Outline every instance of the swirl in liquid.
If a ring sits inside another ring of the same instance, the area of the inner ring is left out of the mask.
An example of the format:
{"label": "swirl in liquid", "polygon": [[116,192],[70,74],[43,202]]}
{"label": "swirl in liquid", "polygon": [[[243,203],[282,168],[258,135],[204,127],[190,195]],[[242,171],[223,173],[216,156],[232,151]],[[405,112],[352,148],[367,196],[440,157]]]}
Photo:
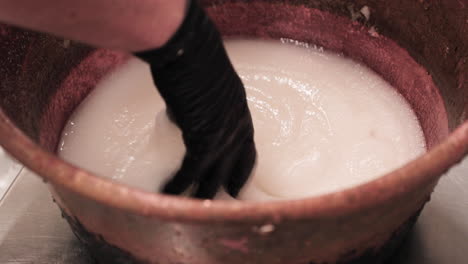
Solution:
{"label": "swirl in liquid", "polygon": [[[258,154],[257,165],[249,181],[238,198],[242,200],[257,200],[292,199],[318,195],[352,187],[372,180],[400,166],[425,152],[424,136],[417,120],[408,103],[383,79],[367,68],[339,55],[327,52],[320,48],[288,40],[276,41],[248,40],[227,40],[225,44],[233,64],[246,86],[249,104],[253,116]],[[74,113],[64,131],[59,153],[64,159],[98,174],[150,191],[156,191],[178,169],[185,151],[179,130],[165,117],[164,104],[153,85],[148,67],[140,61],[132,60],[100,83]],[[218,199],[229,199],[226,193],[220,192]]]}

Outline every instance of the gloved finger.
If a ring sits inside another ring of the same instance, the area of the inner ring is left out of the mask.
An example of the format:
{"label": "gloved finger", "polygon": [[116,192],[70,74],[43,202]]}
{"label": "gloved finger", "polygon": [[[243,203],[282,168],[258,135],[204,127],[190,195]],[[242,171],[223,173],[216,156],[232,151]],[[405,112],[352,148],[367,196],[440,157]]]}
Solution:
{"label": "gloved finger", "polygon": [[241,189],[245,184],[249,177],[255,165],[256,157],[257,153],[256,152],[255,145],[253,139],[248,139],[243,148],[239,152],[237,161],[234,164],[230,177],[227,178],[224,183],[224,187],[228,194],[233,197],[237,197]]}
{"label": "gloved finger", "polygon": [[[205,153],[202,148],[201,153],[199,148],[188,148],[186,155],[185,155],[181,166],[175,175],[166,183],[162,189],[162,193],[177,195],[182,193],[188,188],[192,185],[199,183],[206,173],[211,170],[211,168],[220,155],[219,156],[219,152],[214,151],[209,154]],[[200,151],[194,151],[194,149],[198,150]]]}
{"label": "gloved finger", "polygon": [[163,193],[168,194],[177,195],[182,193],[188,188],[195,182],[195,178],[198,177],[196,173],[197,169],[197,165],[190,156],[186,155],[182,163],[181,167],[178,171],[164,186],[162,190]]}
{"label": "gloved finger", "polygon": [[195,198],[202,199],[212,199],[216,194],[218,190],[222,184],[224,175],[219,174],[218,171],[218,166],[220,165],[215,163],[213,167],[205,174],[202,180],[198,182],[198,185],[193,195],[191,195]]}
{"label": "gloved finger", "polygon": [[202,176],[198,183],[198,186],[193,196],[196,198],[205,199],[211,199],[215,196],[219,189],[225,181],[229,177],[235,162],[237,159],[238,148],[230,150],[229,151],[220,156],[217,160],[213,162],[211,168],[204,174]]}

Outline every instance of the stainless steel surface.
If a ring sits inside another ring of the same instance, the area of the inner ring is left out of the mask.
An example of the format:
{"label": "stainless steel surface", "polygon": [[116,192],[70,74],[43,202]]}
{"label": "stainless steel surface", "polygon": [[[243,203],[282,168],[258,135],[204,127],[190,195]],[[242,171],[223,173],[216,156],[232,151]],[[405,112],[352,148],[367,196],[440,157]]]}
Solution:
{"label": "stainless steel surface", "polygon": [[[46,187],[39,178],[24,170],[15,182],[5,197],[0,203],[0,264],[88,264],[93,262],[87,253],[75,238],[62,218],[59,211],[53,203]],[[411,236],[402,249],[394,262],[396,264],[467,264],[465,256],[468,250],[468,158],[463,163],[449,172],[441,181],[436,190],[431,201],[426,207]]]}
{"label": "stainless steel surface", "polygon": [[15,161],[0,147],[0,200],[1,200],[6,192],[21,170],[23,166],[19,164]]}
{"label": "stainless steel surface", "polygon": [[88,264],[92,263],[85,251],[74,237],[60,213],[53,202],[45,184],[36,176],[24,169],[2,201],[0,201],[0,264]]}

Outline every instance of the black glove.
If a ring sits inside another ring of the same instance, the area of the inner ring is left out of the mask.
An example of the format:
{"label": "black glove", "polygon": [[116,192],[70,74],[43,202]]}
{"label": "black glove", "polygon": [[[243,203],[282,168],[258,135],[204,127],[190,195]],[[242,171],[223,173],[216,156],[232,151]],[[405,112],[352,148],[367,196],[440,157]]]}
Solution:
{"label": "black glove", "polygon": [[169,194],[180,194],[189,187],[193,187],[193,197],[211,199],[222,185],[230,195],[235,197],[248,178],[255,164],[256,155],[253,125],[246,99],[245,89],[228,58],[219,33],[212,22],[195,0],[191,0],[189,5],[185,19],[176,33],[168,43],[160,48],[134,54],[150,64],[155,84],[166,103],[168,114],[171,120],[177,124],[182,131],[187,151],[180,169],[164,187],[163,192]]}

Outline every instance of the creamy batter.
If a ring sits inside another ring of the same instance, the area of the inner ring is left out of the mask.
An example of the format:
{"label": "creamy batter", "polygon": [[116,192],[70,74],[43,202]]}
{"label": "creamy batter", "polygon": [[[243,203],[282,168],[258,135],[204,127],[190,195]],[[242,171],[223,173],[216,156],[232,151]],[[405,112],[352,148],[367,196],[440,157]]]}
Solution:
{"label": "creamy batter", "polygon": [[[323,194],[355,186],[370,181],[400,166],[425,152],[424,136],[415,115],[406,101],[383,79],[367,68],[351,60],[316,47],[292,41],[227,40],[225,44],[233,64],[246,86],[249,105],[253,116],[258,157],[257,165],[249,181],[238,198],[244,200],[294,199]],[[58,154],[68,161],[95,173],[150,191],[158,191],[162,185],[180,166],[185,150],[179,129],[166,118],[164,104],[153,84],[148,66],[135,58],[100,83],[75,111],[64,130]],[[217,198],[226,199],[228,194],[220,193]]]}

